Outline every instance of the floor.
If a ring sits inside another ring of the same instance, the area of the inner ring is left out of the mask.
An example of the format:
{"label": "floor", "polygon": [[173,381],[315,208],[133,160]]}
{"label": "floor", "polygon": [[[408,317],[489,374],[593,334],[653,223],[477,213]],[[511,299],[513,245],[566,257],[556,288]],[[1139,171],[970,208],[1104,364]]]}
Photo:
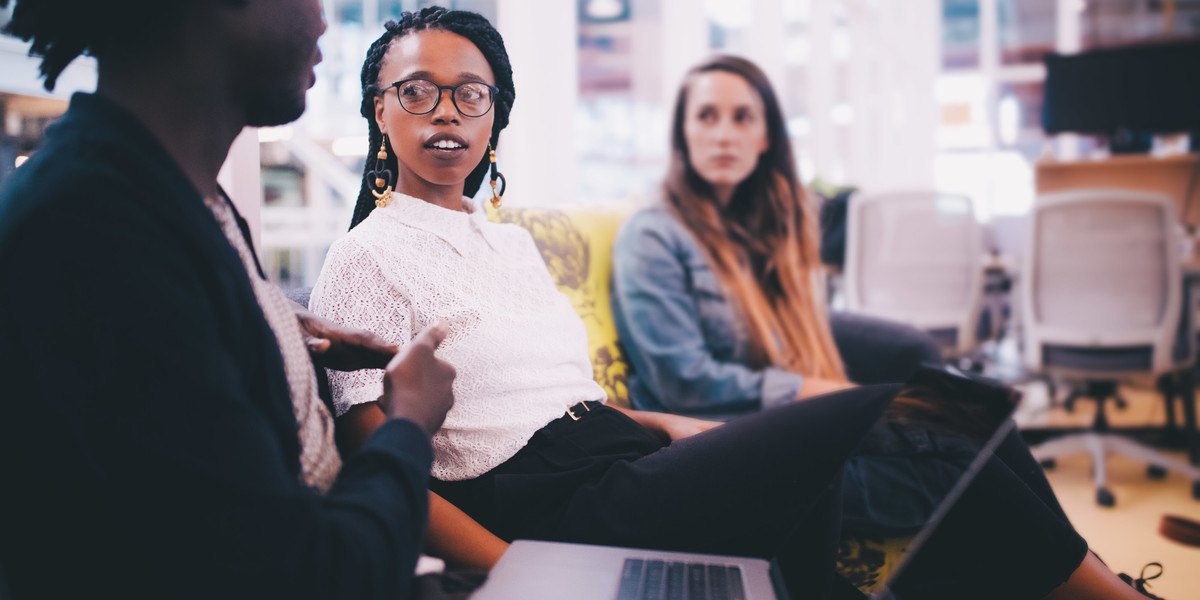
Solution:
{"label": "floor", "polygon": [[[1200,547],[1189,547],[1171,541],[1156,532],[1163,514],[1174,514],[1200,521],[1200,501],[1192,500],[1189,482],[1177,474],[1156,482],[1147,478],[1144,464],[1118,457],[1111,458],[1109,474],[1110,488],[1116,497],[1116,505],[1108,509],[1095,503],[1095,492],[1090,480],[1090,460],[1083,454],[1062,459],[1047,475],[1072,522],[1099,556],[1115,570],[1137,575],[1147,562],[1161,562],[1164,567],[1163,575],[1151,583],[1150,591],[1168,600],[1200,600]],[[1088,425],[1094,413],[1094,403],[1082,401],[1072,414],[1060,408],[1050,408],[1044,387],[1037,382],[1024,386],[1025,398],[1017,423],[1047,426]],[[1114,426],[1165,423],[1165,410],[1162,401],[1152,389],[1128,387],[1123,390],[1129,404],[1126,410],[1107,410]]]}

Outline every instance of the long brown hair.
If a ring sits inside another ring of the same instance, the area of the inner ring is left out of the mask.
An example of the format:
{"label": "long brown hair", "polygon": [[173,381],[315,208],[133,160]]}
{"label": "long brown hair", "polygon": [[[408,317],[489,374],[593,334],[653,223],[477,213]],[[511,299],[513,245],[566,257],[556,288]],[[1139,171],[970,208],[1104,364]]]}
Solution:
{"label": "long brown hair", "polygon": [[[818,272],[818,231],[806,191],[797,178],[792,152],[778,100],[765,74],[755,64],[738,57],[718,54],[690,70],[679,91],[673,112],[671,165],[663,188],[670,207],[695,237],[707,255],[711,267],[742,313],[750,333],[751,361],[758,367],[773,365],[811,376],[845,380],[844,369],[830,331],[824,307],[813,286]],[[762,101],[769,144],[751,175],[737,186],[728,206],[721,206],[711,185],[692,168],[684,132],[688,91],[693,77],[711,71],[724,71],[740,76],[755,89]]]}

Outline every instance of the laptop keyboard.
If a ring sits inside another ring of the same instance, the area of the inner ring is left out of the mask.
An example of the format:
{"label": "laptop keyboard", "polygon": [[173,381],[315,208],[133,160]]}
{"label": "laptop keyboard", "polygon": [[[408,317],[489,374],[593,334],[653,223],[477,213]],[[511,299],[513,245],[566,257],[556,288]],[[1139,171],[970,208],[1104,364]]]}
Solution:
{"label": "laptop keyboard", "polygon": [[741,570],[738,566],[693,562],[678,562],[653,559],[631,559],[624,560],[617,600],[745,600]]}

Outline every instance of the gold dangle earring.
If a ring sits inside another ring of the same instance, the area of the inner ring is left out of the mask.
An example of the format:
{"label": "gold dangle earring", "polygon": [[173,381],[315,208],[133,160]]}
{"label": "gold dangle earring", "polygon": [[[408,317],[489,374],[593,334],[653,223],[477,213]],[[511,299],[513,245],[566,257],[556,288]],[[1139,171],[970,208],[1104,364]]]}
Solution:
{"label": "gold dangle earring", "polygon": [[490,201],[493,207],[499,209],[502,204],[502,197],[506,189],[506,180],[502,174],[498,172],[496,154],[494,149],[489,142],[488,148],[490,167],[490,184],[493,194],[493,196]]}
{"label": "gold dangle earring", "polygon": [[387,137],[384,133],[380,147],[376,155],[377,160],[374,169],[368,172],[367,177],[374,180],[374,188],[381,188],[383,191],[370,190],[375,199],[376,208],[386,208],[392,200],[392,173],[387,167]]}

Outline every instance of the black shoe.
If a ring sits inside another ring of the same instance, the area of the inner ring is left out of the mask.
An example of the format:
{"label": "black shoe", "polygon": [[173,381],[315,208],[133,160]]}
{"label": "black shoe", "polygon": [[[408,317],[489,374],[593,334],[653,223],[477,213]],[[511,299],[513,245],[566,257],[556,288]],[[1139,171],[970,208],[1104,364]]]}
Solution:
{"label": "black shoe", "polygon": [[[1158,596],[1154,595],[1146,589],[1148,586],[1148,581],[1158,578],[1163,574],[1163,568],[1161,564],[1157,562],[1151,562],[1143,567],[1140,577],[1136,580],[1124,573],[1119,573],[1117,576],[1136,590],[1152,600],[1166,600]],[[1153,575],[1149,577],[1146,576],[1146,570],[1152,567],[1157,567],[1158,571]]]}

